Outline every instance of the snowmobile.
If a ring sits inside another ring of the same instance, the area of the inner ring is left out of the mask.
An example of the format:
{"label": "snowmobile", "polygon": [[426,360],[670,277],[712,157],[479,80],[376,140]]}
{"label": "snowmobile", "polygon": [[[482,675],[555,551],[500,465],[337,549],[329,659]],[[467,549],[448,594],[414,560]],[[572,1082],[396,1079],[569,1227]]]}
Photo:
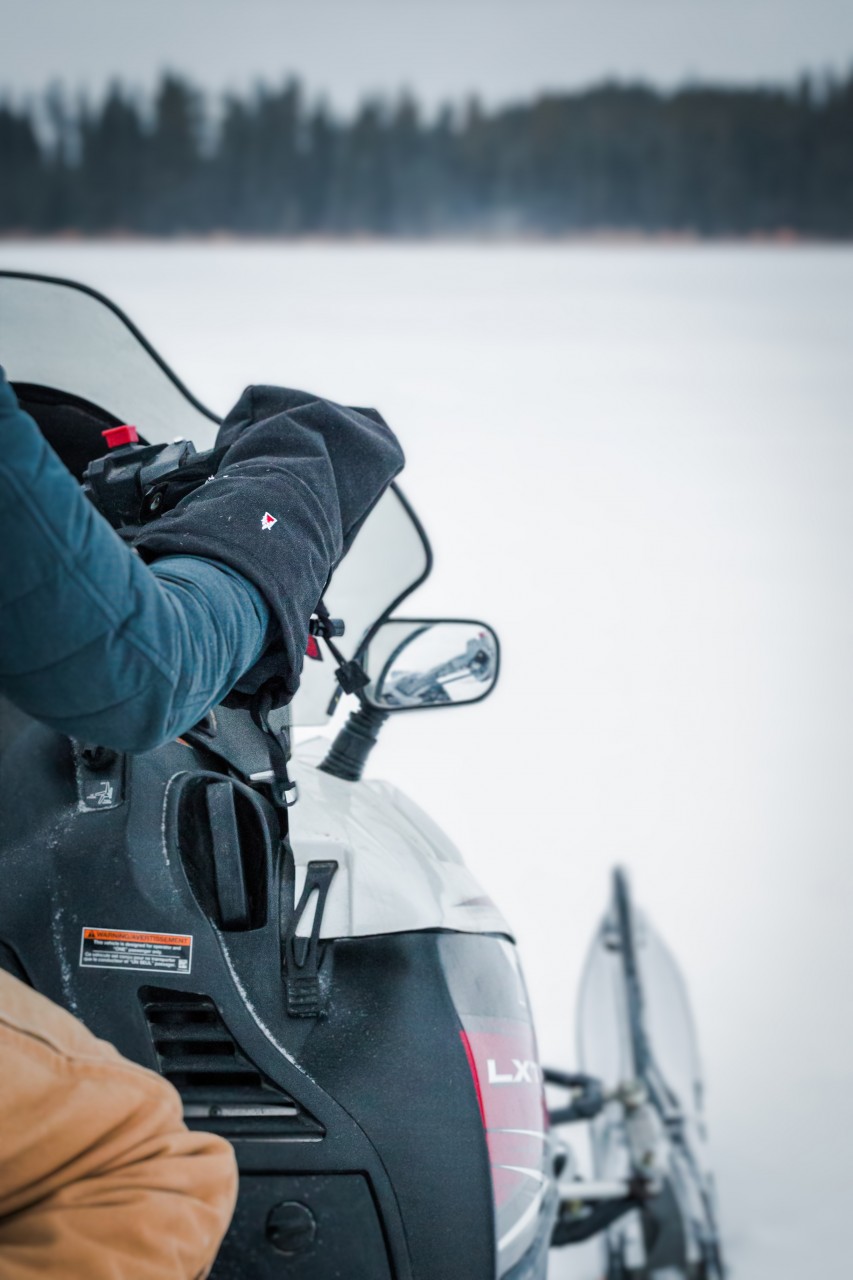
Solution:
{"label": "snowmobile", "polygon": [[[260,722],[238,709],[219,707],[175,742],[135,758],[64,737],[4,707],[0,740],[0,965],[75,1014],[128,1057],[164,1075],[181,1094],[187,1125],[225,1135],[236,1150],[241,1184],[236,1213],[213,1270],[214,1280],[544,1280],[551,1249],[598,1237],[607,1278],[722,1280],[724,1269],[702,1115],[702,1079],[687,995],[678,967],[647,918],[634,910],[625,873],[614,873],[611,901],[592,943],[578,1001],[581,1072],[541,1068],[522,970],[510,926],[433,821],[392,785],[363,777],[366,760],[389,714],[474,703],[490,694],[499,676],[500,647],[493,629],[480,621],[400,617],[398,610],[433,567],[426,531],[396,484],[378,503],[337,571],[314,620],[302,685],[291,707]],[[211,448],[218,420],[189,392],[123,313],[106,298],[72,281],[0,272],[0,353],[19,400],[95,502],[119,530],[136,509],[155,519],[156,496],[195,448]],[[325,725],[342,695],[340,675],[356,664],[365,679],[334,742],[317,736],[288,749],[297,734]],[[583,1177],[566,1137],[572,1125],[590,1126],[593,1169]]]}

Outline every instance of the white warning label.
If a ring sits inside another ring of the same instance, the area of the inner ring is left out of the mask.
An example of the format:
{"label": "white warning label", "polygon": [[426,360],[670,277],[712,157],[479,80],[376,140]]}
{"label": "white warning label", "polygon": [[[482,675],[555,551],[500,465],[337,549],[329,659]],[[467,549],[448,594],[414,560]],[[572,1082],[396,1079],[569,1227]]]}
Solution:
{"label": "white warning label", "polygon": [[191,972],[192,936],[104,929],[84,926],[82,933],[80,965],[84,967],[140,970],[164,972],[187,973]]}

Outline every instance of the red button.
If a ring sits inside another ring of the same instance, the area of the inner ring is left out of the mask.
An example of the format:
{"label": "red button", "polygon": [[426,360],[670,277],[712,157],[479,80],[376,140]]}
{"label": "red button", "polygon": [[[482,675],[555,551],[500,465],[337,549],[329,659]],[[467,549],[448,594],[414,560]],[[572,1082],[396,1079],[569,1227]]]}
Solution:
{"label": "red button", "polygon": [[101,433],[107,444],[110,449],[125,445],[138,443],[139,438],[137,428],[131,425],[121,425],[106,430]]}

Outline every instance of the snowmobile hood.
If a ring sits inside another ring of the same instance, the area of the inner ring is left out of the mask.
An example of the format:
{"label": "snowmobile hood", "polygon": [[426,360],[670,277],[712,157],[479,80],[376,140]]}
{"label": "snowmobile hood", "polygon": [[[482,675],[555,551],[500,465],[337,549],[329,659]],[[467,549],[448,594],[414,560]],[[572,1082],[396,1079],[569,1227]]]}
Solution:
{"label": "snowmobile hood", "polygon": [[[332,858],[339,864],[323,915],[320,936],[324,938],[358,937],[427,930],[438,930],[497,935],[512,940],[511,928],[497,906],[483,890],[451,840],[414,801],[385,780],[343,781],[317,769],[328,745],[324,739],[314,739],[297,746],[290,768],[299,788],[299,802],[291,812],[291,840],[296,865],[297,899],[304,885],[309,862]],[[297,932],[309,933],[311,920],[307,919]]]}
{"label": "snowmobile hood", "polygon": [[[154,444],[180,437],[192,440],[198,450],[211,448],[221,421],[190,392],[123,312],[104,296],[76,282],[0,270],[0,361],[12,385],[43,388],[83,400],[117,421],[136,426],[143,440]],[[392,485],[372,511],[334,575],[324,598],[333,616],[343,618],[347,633],[337,643],[347,659],[355,654],[371,630],[425,579],[431,567],[431,552],[423,528],[399,489]],[[336,688],[333,663],[327,661],[307,661],[292,709],[293,724],[317,726],[325,724]]]}

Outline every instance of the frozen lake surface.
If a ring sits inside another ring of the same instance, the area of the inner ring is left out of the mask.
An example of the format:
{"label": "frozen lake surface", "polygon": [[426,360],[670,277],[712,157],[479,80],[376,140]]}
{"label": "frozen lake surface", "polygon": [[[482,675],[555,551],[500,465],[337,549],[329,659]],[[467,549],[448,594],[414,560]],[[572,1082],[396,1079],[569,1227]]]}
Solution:
{"label": "frozen lake surface", "polygon": [[[388,726],[370,770],[398,782],[446,828],[516,928],[537,1015],[543,1060],[569,1066],[574,1056],[573,999],[588,938],[604,904],[611,864],[629,865],[636,893],[682,960],[692,991],[707,1066],[711,1131],[734,1280],[800,1280],[815,1273],[846,1275],[853,1122],[853,932],[850,925],[853,865],[853,251],[847,249],[689,248],[50,245],[0,244],[0,266],[79,278],[118,300],[199,397],[224,413],[248,381],[304,386],[348,403],[377,404],[400,435],[410,459],[403,483],[432,536],[437,565],[410,612],[482,617],[496,624],[504,645],[503,683],[489,703],[448,716],[402,717]],[[555,1260],[552,1276],[590,1280],[599,1274],[591,1257]]]}

